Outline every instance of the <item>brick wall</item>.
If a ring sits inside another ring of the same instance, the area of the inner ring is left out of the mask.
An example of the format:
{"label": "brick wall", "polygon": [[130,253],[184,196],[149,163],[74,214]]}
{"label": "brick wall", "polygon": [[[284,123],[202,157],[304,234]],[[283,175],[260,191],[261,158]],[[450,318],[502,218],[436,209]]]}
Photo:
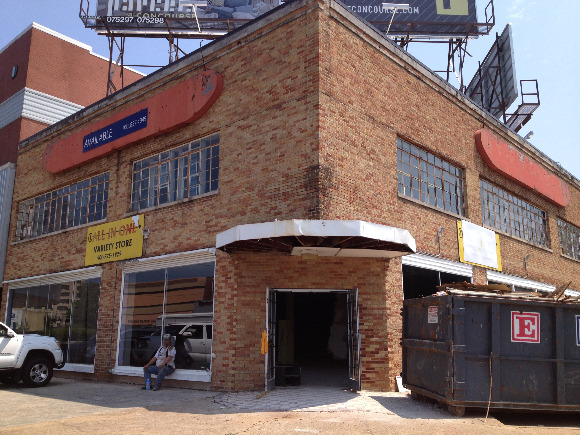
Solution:
{"label": "brick wall", "polygon": [[[151,231],[145,256],[154,256],[215,246],[215,235],[236,225],[290,219],[356,219],[408,229],[415,239],[419,251],[458,261],[457,216],[411,202],[397,195],[396,139],[397,135],[440,155],[466,169],[467,219],[481,225],[479,181],[480,175],[548,211],[552,249],[544,249],[501,234],[502,258],[505,272],[524,277],[523,257],[531,252],[527,278],[557,285],[568,276],[573,288],[580,289],[579,263],[559,256],[556,220],[559,216],[580,227],[580,190],[571,184],[571,204],[562,210],[488,169],[476,151],[473,133],[483,125],[513,144],[516,137],[504,131],[421,70],[419,66],[396,55],[363,32],[352,30],[344,17],[335,16],[324,1],[291,2],[282,23],[273,16],[254,32],[239,32],[204,49],[204,57],[184,58],[154,77],[149,85],[137,85],[140,96],[121,94],[109,105],[96,106],[87,119],[73,119],[64,130],[44,134],[19,154],[10,234],[14,235],[18,202],[106,171],[110,171],[108,222],[135,214],[130,209],[132,162],[216,131],[220,134],[219,193],[145,211],[145,225]],[[390,389],[401,368],[400,353],[402,289],[400,260],[319,258],[315,264],[279,254],[217,254],[213,387],[220,389],[261,389],[264,384],[264,358],[260,351],[260,335],[265,327],[266,287],[360,288],[363,388]],[[204,66],[224,75],[224,91],[207,114],[192,124],[60,174],[50,174],[42,168],[41,157],[46,145],[105,117],[173,84],[198,74]],[[8,246],[5,280],[83,268],[86,226]],[[119,273],[112,264],[103,266],[96,376],[105,379],[114,363],[120,292]],[[476,267],[473,278],[476,283],[486,282],[486,271]],[[440,255],[437,231],[444,226]],[[6,294],[4,290],[1,311],[5,308]],[[38,259],[38,252],[51,253]]]}
{"label": "brick wall", "polygon": [[[534,260],[528,263],[527,278],[556,285],[572,281],[571,288],[580,289],[580,263],[560,255],[557,221],[558,216],[580,227],[580,190],[577,182],[570,182],[571,198],[569,207],[561,208],[491,170],[484,162],[475,148],[474,133],[483,126],[513,144],[515,135],[501,131],[486,118],[454,97],[454,91],[441,92],[437,80],[424,75],[417,65],[404,63],[370,38],[356,35],[343,25],[346,20],[336,16],[321,19],[321,78],[320,165],[328,174],[326,206],[321,216],[328,219],[361,219],[407,229],[417,241],[417,250],[439,255],[437,232],[443,226],[440,256],[458,262],[457,216],[410,201],[397,195],[397,169],[396,138],[400,137],[444,158],[465,169],[467,200],[466,219],[478,225],[482,225],[479,179],[483,177],[547,212],[551,249],[546,249],[500,233],[503,269],[508,274],[526,276],[522,259],[529,253]],[[477,278],[478,283],[486,283],[485,271]]]}
{"label": "brick wall", "polygon": [[400,345],[402,296],[400,260],[390,260],[363,258],[343,258],[318,257],[314,260],[305,260],[300,257],[266,253],[261,254],[243,253],[230,254],[218,253],[216,277],[214,335],[213,350],[216,355],[212,368],[213,374],[212,380],[214,388],[230,390],[260,389],[264,387],[265,360],[261,352],[261,334],[266,328],[266,288],[332,289],[358,289],[361,343],[362,387],[368,390],[385,390],[393,388],[394,376],[401,372]]}

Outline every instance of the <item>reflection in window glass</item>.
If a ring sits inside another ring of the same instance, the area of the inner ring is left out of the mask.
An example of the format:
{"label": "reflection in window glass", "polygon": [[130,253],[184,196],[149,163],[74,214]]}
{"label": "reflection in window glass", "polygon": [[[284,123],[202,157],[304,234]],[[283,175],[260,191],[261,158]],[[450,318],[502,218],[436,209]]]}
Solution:
{"label": "reflection in window glass", "polygon": [[10,300],[12,308],[8,310],[8,323],[11,328],[16,332],[22,335],[26,329],[26,303],[27,299],[28,291],[27,289],[18,289],[11,292],[11,296]]}
{"label": "reflection in window glass", "polygon": [[91,279],[82,281],[53,284],[10,290],[7,314],[11,328],[20,333],[28,334],[33,333],[55,337],[60,340],[66,363],[94,364],[97,327],[97,312],[99,304],[100,286],[100,279]]}
{"label": "reflection in window glass", "polygon": [[121,314],[121,325],[118,364],[124,366],[144,366],[151,358],[157,348],[157,342],[160,342],[160,331],[155,335],[157,329],[155,320],[163,314],[163,304],[165,280],[165,269],[126,274],[124,278],[123,303]]}
{"label": "reflection in window glass", "polygon": [[[94,279],[76,283],[75,289],[74,302],[71,318],[68,359],[69,363],[92,364],[94,361],[96,346],[97,325],[99,297],[100,280]],[[66,304],[67,298],[61,295],[61,303]]]}
{"label": "reflection in window glass", "polygon": [[172,334],[177,351],[176,368],[185,369],[208,369],[211,361],[211,329],[213,322],[213,280],[215,263],[210,262],[199,264],[125,274],[124,278],[123,301],[120,330],[118,365],[141,367],[149,361],[161,344],[161,336],[165,333]]}

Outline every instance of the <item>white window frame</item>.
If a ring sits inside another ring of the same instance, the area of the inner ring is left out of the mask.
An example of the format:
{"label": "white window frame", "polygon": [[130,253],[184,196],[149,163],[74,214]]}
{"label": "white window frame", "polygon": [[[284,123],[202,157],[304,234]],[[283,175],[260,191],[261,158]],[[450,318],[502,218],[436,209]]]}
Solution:
{"label": "white window frame", "polygon": [[[215,255],[216,251],[215,247],[198,250],[140,259],[132,262],[125,263],[119,266],[123,271],[121,289],[124,288],[126,274],[159,269],[198,264],[213,261],[215,265],[216,257]],[[167,379],[201,382],[211,382],[211,371],[176,369]],[[120,336],[121,332],[120,324],[117,324],[118,329],[117,346],[115,358],[115,366],[111,372],[115,375],[143,377],[143,369],[139,367],[125,366],[118,366]],[[122,312],[123,301],[122,292],[119,303],[119,313]],[[214,335],[212,330],[212,341]],[[215,276],[215,266],[214,267],[214,278]]]}

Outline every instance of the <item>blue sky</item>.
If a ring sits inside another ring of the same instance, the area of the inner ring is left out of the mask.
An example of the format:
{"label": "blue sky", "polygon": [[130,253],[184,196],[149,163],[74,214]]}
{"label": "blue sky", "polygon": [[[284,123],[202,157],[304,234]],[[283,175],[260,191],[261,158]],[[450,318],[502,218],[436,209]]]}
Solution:
{"label": "blue sky", "polygon": [[[576,0],[563,0],[552,3],[533,0],[494,0],[496,24],[490,35],[469,42],[468,51],[474,57],[466,59],[464,78],[468,82],[477,68],[477,62],[482,60],[493,42],[496,32],[501,33],[507,23],[512,23],[517,79],[538,79],[541,103],[530,122],[519,131],[522,136],[532,130],[534,134],[529,142],[580,180],[580,119],[579,112],[580,92],[580,33],[576,30],[580,9],[580,2]],[[34,21],[40,24],[91,46],[95,53],[108,57],[108,39],[85,27],[78,16],[80,0],[0,0],[2,15],[0,19],[0,49],[7,44]],[[169,57],[167,40],[126,38],[124,64],[166,65]],[[412,44],[409,51],[433,70],[442,70],[446,65],[446,44]],[[200,40],[179,40],[180,48],[188,52],[200,47]],[[480,21],[482,21],[483,9],[489,0],[477,0]],[[155,69],[135,67],[143,72],[150,73]],[[457,81],[451,81],[452,85],[457,86]]]}

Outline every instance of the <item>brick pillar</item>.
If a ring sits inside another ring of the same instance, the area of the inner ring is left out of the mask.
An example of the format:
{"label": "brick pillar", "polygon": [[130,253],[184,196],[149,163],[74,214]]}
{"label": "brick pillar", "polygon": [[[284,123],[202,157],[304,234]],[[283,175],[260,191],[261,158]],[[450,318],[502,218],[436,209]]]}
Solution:
{"label": "brick pillar", "polygon": [[237,309],[238,277],[235,256],[217,250],[216,257],[216,270],[214,296],[214,315],[213,352],[215,356],[212,361],[212,388],[219,390],[234,390],[236,382],[235,359],[236,325]]}
{"label": "brick pillar", "polygon": [[482,285],[488,284],[487,283],[487,269],[480,267],[474,266],[473,269],[473,284]]}
{"label": "brick pillar", "polygon": [[388,371],[389,373],[388,386],[385,388],[389,391],[395,391],[396,387],[396,382],[395,377],[400,376],[402,369],[402,349],[401,345],[402,335],[402,319],[403,299],[402,272],[401,257],[390,259],[386,266],[386,280],[385,284],[387,305],[387,334],[386,341],[388,345],[389,366]]}
{"label": "brick pillar", "polygon": [[107,263],[102,265],[102,270],[100,296],[98,311],[98,328],[95,361],[95,379],[103,381],[112,380],[112,376],[109,371],[114,368],[117,348],[117,344],[122,276],[122,271],[114,266],[117,263]]}

